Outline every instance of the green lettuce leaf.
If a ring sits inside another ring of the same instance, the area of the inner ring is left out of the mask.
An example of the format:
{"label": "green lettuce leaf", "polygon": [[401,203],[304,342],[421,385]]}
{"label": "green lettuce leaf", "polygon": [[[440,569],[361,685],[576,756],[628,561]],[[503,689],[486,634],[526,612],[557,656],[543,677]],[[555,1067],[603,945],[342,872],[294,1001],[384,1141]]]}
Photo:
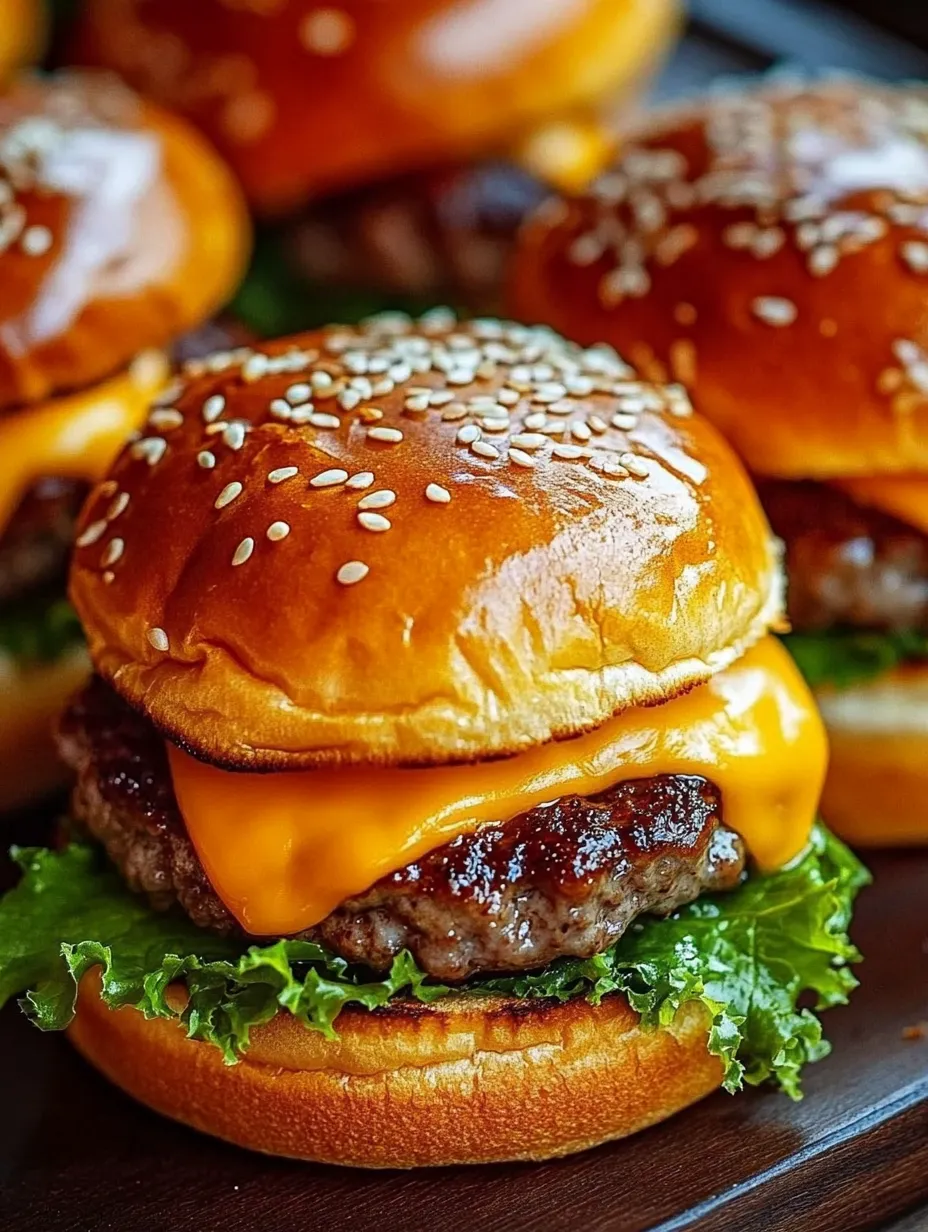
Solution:
{"label": "green lettuce leaf", "polygon": [[874,679],[907,662],[928,658],[928,635],[916,631],[880,632],[836,629],[818,633],[792,633],[784,636],[783,640],[811,687],[827,685],[844,688]]}
{"label": "green lettuce leaf", "polygon": [[[723,1062],[727,1089],[770,1079],[798,1099],[801,1067],[829,1050],[814,1012],[797,1004],[802,993],[812,992],[817,1010],[844,1002],[856,982],[847,965],[859,957],[847,934],[853,898],[868,876],[854,856],[823,828],[817,826],[805,856],[775,875],[751,877],[730,894],[705,897],[666,920],[649,918],[631,929],[614,948],[589,960],[562,959],[533,974],[475,980],[454,992],[428,979],[407,952],[398,956],[385,977],[351,966],[313,942],[291,939],[256,947],[204,932],[178,913],[158,914],[126,889],[95,848],[75,843],[61,852],[27,848],[14,853],[24,872],[20,884],[0,901],[0,1004],[22,993],[21,1007],[45,1030],[63,1029],[73,1017],[78,980],[92,967],[101,967],[104,1001],[112,1008],[131,1006],[149,1017],[180,1018],[190,1037],[217,1045],[231,1064],[248,1048],[251,1031],[283,1009],[329,1037],[336,1035],[336,1018],[348,1002],[373,1010],[395,996],[430,1001],[446,995],[497,994],[565,1000],[583,995],[595,1003],[610,993],[623,993],[649,1027],[669,1023],[685,1002],[702,1002],[711,1020],[709,1047]],[[171,983],[187,984],[185,1007],[166,994]]]}
{"label": "green lettuce leaf", "polygon": [[66,599],[39,594],[30,596],[4,605],[0,610],[0,655],[8,655],[19,663],[28,664],[53,662],[82,641],[82,634],[77,615]]}

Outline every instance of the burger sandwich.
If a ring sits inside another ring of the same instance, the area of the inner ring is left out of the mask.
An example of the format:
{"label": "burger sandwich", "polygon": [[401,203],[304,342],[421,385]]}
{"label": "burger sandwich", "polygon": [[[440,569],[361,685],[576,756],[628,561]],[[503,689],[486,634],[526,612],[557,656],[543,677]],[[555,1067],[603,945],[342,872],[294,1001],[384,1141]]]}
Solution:
{"label": "burger sandwich", "polygon": [[18,852],[23,880],[0,904],[0,998],[16,994],[41,1028],[66,1028],[79,1051],[118,1085],[156,1110],[248,1148],[331,1163],[390,1167],[553,1157],[640,1130],[715,1090],[770,1080],[796,1097],[803,1065],[828,1051],[814,1010],[843,1002],[854,983],[847,927],[863,869],[814,819],[826,761],[824,733],[805,682],[775,637],[782,604],[778,550],[741,464],[676,386],[646,383],[609,347],[580,348],[543,329],[434,312],[416,322],[391,314],[354,328],[329,328],[194,365],[142,437],[127,447],[84,506],[70,584],[97,673],[60,719],[59,747],[77,776],[66,846]]}
{"label": "burger sandwich", "polygon": [[[0,96],[0,276],[4,282],[0,319],[0,809],[20,805],[52,786],[56,772],[50,734],[51,721],[88,669],[77,622],[64,601],[64,577],[73,524],[87,489],[101,478],[126,437],[141,425],[169,370],[164,344],[201,321],[230,294],[242,267],[249,234],[236,184],[198,133],[99,74],[61,74],[19,81]],[[168,429],[173,418],[167,409],[153,410],[153,421]]]}
{"label": "burger sandwich", "polygon": [[523,317],[547,321],[584,342],[604,337],[628,354],[650,378],[683,381],[701,412],[726,434],[756,479],[773,530],[786,544],[791,649],[816,692],[828,726],[832,753],[822,815],[839,833],[859,844],[903,844],[928,841],[928,316],[928,94],[914,87],[896,88],[848,79],[801,84],[770,81],[658,115],[632,138],[621,160],[584,196],[547,202],[526,229],[513,272],[512,302]]}

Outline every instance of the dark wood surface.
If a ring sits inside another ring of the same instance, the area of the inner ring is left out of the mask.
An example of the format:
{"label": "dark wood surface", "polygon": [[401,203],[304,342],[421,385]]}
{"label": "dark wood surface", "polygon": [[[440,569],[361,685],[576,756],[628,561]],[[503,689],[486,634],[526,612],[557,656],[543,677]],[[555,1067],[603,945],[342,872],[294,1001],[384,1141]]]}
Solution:
{"label": "dark wood surface", "polygon": [[[557,1163],[396,1174],[351,1172],[254,1157],[161,1120],[113,1090],[72,1053],[64,1038],[41,1035],[10,1007],[0,1017],[0,1053],[4,1058],[4,1112],[0,1122],[0,1154],[5,1172],[0,1217],[4,1232],[98,1232],[151,1232],[162,1227],[181,1232],[324,1228],[332,1232],[421,1228],[497,1232],[535,1229],[635,1232],[645,1229],[768,1232],[845,1232],[876,1227],[928,1200],[928,853],[897,853],[872,859],[878,882],[862,896],[854,935],[867,956],[852,1004],[826,1015],[833,1055],[807,1071],[807,1098],[798,1105],[771,1091],[751,1091],[735,1098],[720,1093],[662,1126],[626,1141]],[[925,1023],[925,1037],[908,1038],[919,1023]]]}

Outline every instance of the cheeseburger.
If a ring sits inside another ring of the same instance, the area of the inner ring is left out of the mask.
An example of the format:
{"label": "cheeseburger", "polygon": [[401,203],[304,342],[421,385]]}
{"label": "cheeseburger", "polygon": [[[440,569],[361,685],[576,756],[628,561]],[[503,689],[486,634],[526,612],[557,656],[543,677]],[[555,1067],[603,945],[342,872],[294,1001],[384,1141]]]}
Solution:
{"label": "cheeseburger", "polygon": [[155,1109],[233,1142],[271,1153],[344,1164],[388,1167],[551,1157],[634,1132],[724,1085],[772,1080],[796,1096],[802,1065],[828,1051],[811,1010],[842,1002],[853,985],[846,925],[863,870],[814,820],[825,764],[824,734],[805,682],[770,631],[782,613],[778,550],[740,463],[677,387],[646,383],[609,348],[580,349],[547,331],[487,319],[464,326],[443,312],[320,331],[195,365],[87,500],[70,583],[97,674],[62,716],[59,746],[77,777],[68,847],[19,853],[25,876],[0,905],[0,982],[44,1028],[67,1027],[77,1048],[118,1085]]}
{"label": "cheeseburger", "polygon": [[584,197],[548,203],[527,229],[514,272],[512,300],[525,317],[548,321],[583,341],[603,337],[622,349],[653,379],[676,379],[688,385],[698,409],[726,434],[753,473],[774,531],[786,544],[792,650],[816,691],[829,728],[832,752],[822,814],[843,835],[863,845],[928,841],[928,135],[928,94],[846,80],[803,85],[765,84],[660,115],[634,137],[623,158]]}
{"label": "cheeseburger", "polygon": [[230,294],[243,262],[248,230],[236,186],[217,158],[187,125],[139,99],[107,77],[68,74],[19,81],[0,96],[0,276],[4,285],[0,315],[0,808],[8,808],[53,785],[50,721],[87,670],[76,621],[63,599],[66,558],[75,516],[90,485],[100,479],[128,434],[140,425],[167,372],[168,362],[161,348],[176,335],[197,324]]}

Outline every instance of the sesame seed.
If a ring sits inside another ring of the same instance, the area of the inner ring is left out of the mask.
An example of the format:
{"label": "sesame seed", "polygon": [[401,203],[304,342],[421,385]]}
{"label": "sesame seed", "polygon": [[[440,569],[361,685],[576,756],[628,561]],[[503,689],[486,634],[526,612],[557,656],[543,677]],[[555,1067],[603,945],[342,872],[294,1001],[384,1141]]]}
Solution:
{"label": "sesame seed", "polygon": [[350,489],[359,490],[369,487],[374,481],[375,477],[372,471],[364,471],[355,474],[346,480],[345,486]]}
{"label": "sesame seed", "polygon": [[281,419],[285,421],[291,419],[293,413],[291,405],[286,400],[279,398],[274,398],[269,405],[269,412],[273,417]]}
{"label": "sesame seed", "polygon": [[420,413],[428,410],[430,403],[430,394],[421,394],[407,397],[404,403],[404,411],[412,413]]}
{"label": "sesame seed", "polygon": [[474,440],[471,445],[472,452],[481,457],[491,460],[495,460],[499,458],[500,454],[498,448],[489,442],[481,440]]}
{"label": "sesame seed", "polygon": [[183,415],[174,408],[160,408],[152,410],[149,416],[149,423],[159,430],[170,430],[180,426],[184,423]]}
{"label": "sesame seed", "polygon": [[431,407],[440,408],[454,401],[454,394],[449,390],[442,390],[438,390],[430,391],[428,396]]}
{"label": "sesame seed", "polygon": [[608,429],[608,424],[601,418],[598,415],[592,414],[588,416],[587,422],[592,431],[598,434],[604,434]]}
{"label": "sesame seed", "polygon": [[477,425],[471,424],[462,426],[457,432],[456,439],[458,443],[470,445],[479,440],[481,433],[480,429]]}
{"label": "sesame seed", "polygon": [[325,413],[316,412],[309,415],[308,422],[315,427],[325,429],[336,429],[341,426],[341,422],[337,416]]}
{"label": "sesame seed", "polygon": [[224,508],[239,496],[243,489],[242,483],[238,481],[232,481],[223,488],[217,497],[214,503],[214,507],[218,510]]}
{"label": "sesame seed", "polygon": [[48,227],[40,225],[33,225],[26,228],[21,237],[20,244],[22,251],[31,256],[42,256],[51,248],[53,241],[53,235]]}
{"label": "sesame seed", "polygon": [[348,479],[348,472],[342,469],[337,468],[333,468],[322,472],[313,477],[310,481],[310,486],[317,488],[324,488],[344,484]]}
{"label": "sesame seed", "polygon": [[354,560],[345,563],[338,570],[336,574],[337,581],[343,585],[347,586],[356,584],[365,578],[369,572],[369,566],[361,561]]}
{"label": "sesame seed", "polygon": [[225,445],[231,449],[236,451],[242,448],[246,434],[246,425],[237,421],[228,424],[223,433],[223,441]]}
{"label": "sesame seed", "polygon": [[525,452],[517,448],[511,448],[508,455],[510,460],[518,466],[525,468],[534,468],[536,464],[535,459]]}
{"label": "sesame seed", "polygon": [[900,249],[901,256],[912,272],[919,274],[928,273],[928,244],[920,241],[910,241],[903,244]]}
{"label": "sesame seed", "polygon": [[555,444],[552,449],[552,455],[556,458],[566,460],[576,460],[582,457],[584,453],[583,449],[579,446],[568,444]]}
{"label": "sesame seed", "polygon": [[266,533],[267,539],[272,542],[277,542],[282,540],[288,536],[291,528],[287,522],[283,521],[275,521],[268,526]]}
{"label": "sesame seed", "polygon": [[462,402],[452,402],[442,413],[441,419],[446,422],[452,422],[457,421],[467,416],[468,412],[468,408]]}
{"label": "sesame seed", "polygon": [[685,326],[692,326],[697,321],[697,310],[691,303],[685,302],[678,303],[674,310],[674,317],[678,324]]}
{"label": "sesame seed", "polygon": [[358,510],[374,510],[390,507],[396,500],[396,493],[388,489],[380,489],[365,495],[358,503]]}
{"label": "sesame seed", "polygon": [[312,395],[312,390],[309,384],[303,383],[297,383],[289,387],[285,392],[285,396],[289,403],[298,404],[308,401]]}
{"label": "sesame seed", "polygon": [[623,478],[629,476],[629,471],[619,462],[612,458],[608,458],[603,461],[601,469],[603,474],[607,475],[614,478]]}
{"label": "sesame seed", "polygon": [[611,422],[613,427],[619,430],[628,431],[635,428],[637,422],[637,418],[634,414],[621,412],[612,416]]}
{"label": "sesame seed", "polygon": [[277,468],[268,473],[267,479],[271,484],[276,485],[296,476],[299,472],[299,468],[295,466],[289,466],[285,467]]}
{"label": "sesame seed", "polygon": [[364,528],[373,532],[385,532],[392,528],[392,524],[388,518],[378,513],[361,511],[357,516],[359,524]]}
{"label": "sesame seed", "polygon": [[150,467],[156,465],[164,455],[167,448],[167,442],[161,437],[150,437],[138,440],[130,447],[130,455],[137,460],[144,459]]}
{"label": "sesame seed", "polygon": [[111,521],[119,517],[125,510],[130,502],[130,495],[126,492],[120,492],[112,501],[106,513],[106,520]]}
{"label": "sesame seed", "polygon": [[349,388],[342,391],[337,397],[338,404],[346,411],[354,410],[362,401],[362,395],[356,390]]}
{"label": "sesame seed", "polygon": [[330,373],[323,370],[316,370],[310,376],[310,385],[317,395],[326,391],[331,390],[334,382]]}
{"label": "sesame seed", "polygon": [[233,567],[237,567],[248,561],[253,554],[255,543],[253,538],[249,536],[244,538],[237,547],[233,555],[231,563]]}
{"label": "sesame seed", "polygon": [[766,324],[776,327],[788,326],[796,321],[798,314],[798,309],[792,301],[779,297],[759,297],[753,300],[751,307],[755,316]]}
{"label": "sesame seed", "polygon": [[262,378],[267,374],[269,367],[269,358],[261,353],[254,353],[248,357],[242,365],[241,374],[243,379],[248,383],[252,383]]}
{"label": "sesame seed", "polygon": [[383,427],[371,427],[367,431],[367,435],[368,439],[374,440],[387,443],[398,443],[404,439],[403,431],[395,428]]}
{"label": "sesame seed", "polygon": [[204,469],[210,469],[214,468],[216,464],[216,460],[215,456],[212,452],[203,450],[197,454],[197,462],[200,467]]}
{"label": "sesame seed", "polygon": [[102,568],[108,568],[117,562],[123,555],[125,548],[125,543],[123,539],[115,536],[106,546],[102,555],[100,563]]}
{"label": "sesame seed", "polygon": [[650,473],[647,464],[635,454],[629,453],[623,453],[618,460],[620,465],[633,477],[642,479],[647,477]]}
{"label": "sesame seed", "polygon": [[534,412],[525,417],[524,426],[533,431],[541,429],[546,425],[547,417],[545,412]]}
{"label": "sesame seed", "polygon": [[160,652],[167,652],[169,648],[169,641],[168,636],[163,628],[157,627],[151,627],[147,633],[147,639],[150,645],[156,650]]}
{"label": "sesame seed", "polygon": [[368,406],[366,407],[361,407],[358,413],[358,417],[361,422],[370,424],[380,422],[384,417],[384,413],[382,409],[376,407]]}
{"label": "sesame seed", "polygon": [[322,56],[336,56],[346,51],[354,39],[355,27],[352,17],[342,10],[327,7],[313,8],[302,20],[299,27],[299,38],[304,48],[311,53]]}
{"label": "sesame seed", "polygon": [[504,388],[497,391],[496,396],[496,400],[505,407],[511,407],[517,405],[520,400],[520,394],[516,390],[508,388]]}
{"label": "sesame seed", "polygon": [[511,443],[518,448],[532,450],[543,447],[547,442],[547,438],[543,434],[533,433],[520,433],[512,435]]}
{"label": "sesame seed", "polygon": [[222,413],[225,408],[225,398],[221,395],[216,394],[209,397],[203,403],[201,410],[201,414],[204,421],[208,423],[214,422]]}
{"label": "sesame seed", "polygon": [[425,490],[425,495],[428,500],[435,503],[444,504],[450,503],[451,499],[451,494],[447,489],[440,485],[434,482],[428,484]]}
{"label": "sesame seed", "polygon": [[808,266],[809,272],[818,277],[822,277],[833,271],[838,264],[840,255],[838,249],[831,245],[823,245],[813,249],[808,258]]}
{"label": "sesame seed", "polygon": [[111,570],[105,570],[102,574],[102,579],[105,584],[110,585],[115,579],[115,573]]}
{"label": "sesame seed", "polygon": [[80,548],[90,546],[96,543],[108,529],[108,523],[104,518],[91,523],[76,540],[76,546]]}

